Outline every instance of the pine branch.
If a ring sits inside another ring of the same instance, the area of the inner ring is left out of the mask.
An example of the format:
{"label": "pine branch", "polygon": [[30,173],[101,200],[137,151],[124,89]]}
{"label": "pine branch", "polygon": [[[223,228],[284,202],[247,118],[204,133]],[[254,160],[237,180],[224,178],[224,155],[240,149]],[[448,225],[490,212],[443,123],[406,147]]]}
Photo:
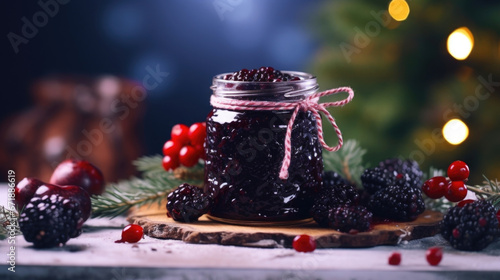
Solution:
{"label": "pine branch", "polygon": [[[171,190],[183,183],[187,183],[195,185],[199,185],[203,182],[197,179],[181,178],[177,178],[174,173],[163,170],[161,162],[161,156],[153,156],[151,157],[144,157],[140,158],[134,162],[138,170],[142,172],[143,178],[132,177],[131,179],[122,181],[108,185],[104,194],[97,197],[92,197],[92,205],[93,217],[108,217],[113,218],[125,213],[133,207],[137,207],[148,204],[159,203],[165,198]],[[197,172],[202,167],[198,166],[189,169],[189,171]]]}
{"label": "pine branch", "polygon": [[483,185],[467,186],[468,190],[469,190],[475,193],[478,198],[487,200],[491,202],[496,208],[500,207],[500,183],[496,178],[493,182],[493,180],[489,180],[486,176],[482,175],[485,179]]}
{"label": "pine branch", "polygon": [[166,172],[165,171],[162,166],[162,159],[163,159],[161,155],[155,155],[153,156],[145,156],[133,161],[133,165],[136,166],[137,170],[142,173],[143,178],[144,177],[149,177],[154,178],[158,176],[162,176],[160,175]]}
{"label": "pine branch", "polygon": [[362,173],[364,169],[363,164],[363,157],[366,152],[366,150],[360,147],[359,142],[351,139],[345,142],[343,146],[339,151],[335,152],[329,152],[327,151],[323,152],[323,158],[325,170],[331,170],[337,173],[352,183],[356,184],[357,186],[361,186],[360,178]]}
{"label": "pine branch", "polygon": [[14,211],[10,210],[5,207],[0,205],[0,240],[3,240],[11,236],[11,232],[14,232],[14,235],[22,235],[22,232],[20,230],[18,222],[18,213]]}

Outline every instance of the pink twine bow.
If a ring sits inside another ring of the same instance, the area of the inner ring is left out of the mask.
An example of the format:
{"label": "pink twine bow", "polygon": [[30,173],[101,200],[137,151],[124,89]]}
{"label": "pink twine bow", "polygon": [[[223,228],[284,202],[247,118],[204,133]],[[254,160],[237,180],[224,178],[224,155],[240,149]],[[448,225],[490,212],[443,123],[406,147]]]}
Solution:
{"label": "pink twine bow", "polygon": [[[285,139],[285,153],[281,168],[279,175],[281,179],[288,179],[288,169],[290,165],[291,157],[291,137],[293,125],[299,110],[307,111],[311,111],[315,117],[317,125],[318,138],[322,146],[327,150],[332,152],[337,151],[342,147],[343,143],[342,133],[337,125],[335,120],[328,111],[326,107],[340,107],[350,102],[354,96],[353,90],[349,87],[339,87],[339,88],[327,90],[322,92],[312,94],[303,100],[295,102],[281,102],[259,101],[238,100],[219,97],[212,95],[211,100],[212,106],[223,109],[236,110],[294,110],[294,111],[288,123]],[[338,143],[335,147],[331,147],[326,144],[323,135],[321,116],[319,112],[323,113],[334,128],[338,138]],[[333,102],[318,103],[320,97],[339,93],[341,92],[348,92],[348,97],[342,100]]]}

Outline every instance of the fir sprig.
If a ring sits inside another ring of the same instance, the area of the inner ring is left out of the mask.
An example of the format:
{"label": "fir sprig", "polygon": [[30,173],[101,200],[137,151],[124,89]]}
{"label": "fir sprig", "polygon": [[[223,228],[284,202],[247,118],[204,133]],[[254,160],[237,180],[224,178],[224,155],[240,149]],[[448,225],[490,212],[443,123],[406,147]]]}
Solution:
{"label": "fir sprig", "polygon": [[497,208],[500,207],[500,184],[498,180],[496,178],[494,181],[489,179],[486,176],[482,175],[485,179],[483,185],[467,186],[468,190],[473,191],[478,198],[483,199],[490,201],[493,205],[497,207]]}
{"label": "fir sprig", "polygon": [[[161,160],[161,156],[142,157],[135,161],[134,164],[138,171],[142,172],[142,178],[133,177],[131,179],[110,184],[106,188],[106,192],[100,196],[92,197],[92,217],[108,217],[112,218],[125,213],[134,206],[151,205],[155,203],[161,203],[166,197],[171,190],[183,183],[189,183],[195,185],[200,185],[202,181],[185,178],[177,178],[174,173],[163,170]],[[200,170],[201,166],[192,167],[192,171]]]}
{"label": "fir sprig", "polygon": [[352,183],[356,184],[357,186],[361,186],[361,174],[364,172],[363,159],[364,154],[366,154],[366,150],[361,147],[358,141],[350,139],[345,142],[343,146],[339,151],[335,152],[329,152],[327,151],[323,152],[323,158],[324,166],[325,170],[331,170],[337,173]]}

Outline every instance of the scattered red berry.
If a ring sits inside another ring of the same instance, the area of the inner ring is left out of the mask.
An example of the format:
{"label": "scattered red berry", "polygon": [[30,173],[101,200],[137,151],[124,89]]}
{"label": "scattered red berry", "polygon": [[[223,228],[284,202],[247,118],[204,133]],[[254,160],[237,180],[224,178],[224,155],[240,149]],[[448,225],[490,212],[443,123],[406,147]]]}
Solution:
{"label": "scattered red berry", "polygon": [[439,247],[430,247],[426,252],[426,258],[429,264],[433,266],[437,266],[441,261],[443,256],[442,249]]}
{"label": "scattered red berry", "polygon": [[121,240],[118,240],[114,242],[117,243],[122,243],[126,242],[131,243],[136,243],[142,239],[143,237],[143,228],[139,225],[134,224],[130,224],[125,227],[122,231]]}
{"label": "scattered red berry", "polygon": [[54,171],[50,179],[49,183],[61,186],[68,185],[75,185],[87,191],[91,195],[98,195],[102,194],[105,188],[105,183],[102,172],[88,161],[82,160],[67,159],[59,164]]}
{"label": "scattered red berry", "polygon": [[175,141],[181,145],[185,145],[189,144],[190,140],[189,139],[189,129],[190,128],[185,125],[181,124],[178,124],[173,126],[171,133],[171,140]]}
{"label": "scattered red berry", "polygon": [[389,265],[399,265],[401,262],[401,254],[398,252],[394,252],[389,256],[388,261]]}
{"label": "scattered red berry", "polygon": [[185,146],[183,147],[182,147],[179,153],[179,162],[183,165],[187,167],[191,167],[195,165],[198,161],[199,157],[199,153],[194,147],[190,146]]}
{"label": "scattered red berry", "polygon": [[500,210],[498,210],[496,214],[496,216],[498,220],[498,221],[500,225]]}
{"label": "scattered red berry", "polygon": [[182,147],[183,146],[179,143],[172,140],[167,140],[169,141],[166,141],[163,147],[163,152],[164,156],[170,155],[168,156],[178,157],[178,155]]}
{"label": "scattered red berry", "polygon": [[163,168],[167,171],[173,170],[178,167],[179,167],[179,160],[177,157],[168,155],[163,158],[162,163]]}
{"label": "scattered red berry", "polygon": [[196,123],[190,126],[189,130],[189,134],[188,134],[190,142],[192,146],[202,145],[205,141],[206,135],[206,124],[203,122],[199,122],[201,123]]}
{"label": "scattered red berry", "polygon": [[316,242],[314,238],[308,235],[299,235],[294,238],[292,245],[294,249],[298,252],[313,252],[316,248]]}
{"label": "scattered red berry", "polygon": [[433,199],[437,199],[442,197],[446,194],[448,187],[448,183],[445,177],[441,176],[436,176],[426,181],[422,187],[422,190],[429,198]]}
{"label": "scattered red berry", "polygon": [[457,160],[450,164],[447,171],[448,177],[453,181],[461,181],[466,180],[469,176],[470,173],[469,168],[465,162]]}
{"label": "scattered red berry", "polygon": [[467,204],[474,202],[476,200],[468,199],[467,200],[463,200],[457,203],[458,208],[459,207],[462,207],[466,205]]}
{"label": "scattered red berry", "polygon": [[445,195],[446,199],[447,199],[452,202],[457,202],[463,200],[466,196],[468,191],[463,181],[453,181],[449,184],[447,192]]}

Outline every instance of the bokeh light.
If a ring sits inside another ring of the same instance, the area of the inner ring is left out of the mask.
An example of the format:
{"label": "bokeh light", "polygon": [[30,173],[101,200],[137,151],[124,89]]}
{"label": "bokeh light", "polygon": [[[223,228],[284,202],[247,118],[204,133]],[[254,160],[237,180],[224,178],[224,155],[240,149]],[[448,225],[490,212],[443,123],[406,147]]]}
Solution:
{"label": "bokeh light", "polygon": [[392,18],[396,20],[397,21],[405,21],[408,16],[410,12],[410,9],[408,3],[404,0],[394,0],[389,3],[388,11]]}
{"label": "bokeh light", "polygon": [[449,36],[447,42],[447,49],[451,56],[458,60],[463,60],[467,58],[471,52],[473,48],[474,42],[473,36],[470,30],[466,27],[461,27],[452,32]]}
{"label": "bokeh light", "polygon": [[450,119],[443,127],[442,132],[444,137],[446,141],[453,145],[458,145],[460,144],[467,139],[469,132],[469,130],[467,126],[464,122],[459,119]]}

